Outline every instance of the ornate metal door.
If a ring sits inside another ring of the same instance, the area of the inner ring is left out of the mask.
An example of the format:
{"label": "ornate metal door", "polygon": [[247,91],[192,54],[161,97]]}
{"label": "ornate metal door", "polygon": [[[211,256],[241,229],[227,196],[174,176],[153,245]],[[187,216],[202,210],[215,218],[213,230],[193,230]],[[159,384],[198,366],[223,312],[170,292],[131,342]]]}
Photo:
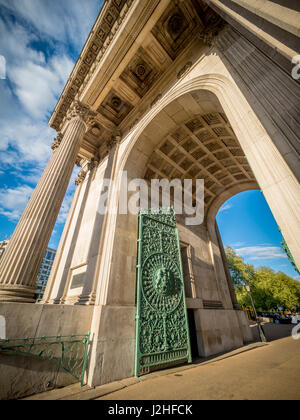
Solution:
{"label": "ornate metal door", "polygon": [[137,279],[137,312],[136,317],[137,327],[135,373],[137,377],[149,372],[155,368],[160,368],[184,362],[191,362],[191,354],[187,314],[185,298],[178,230],[177,231],[174,209],[160,210],[144,210],[140,212],[139,221],[139,227]]}

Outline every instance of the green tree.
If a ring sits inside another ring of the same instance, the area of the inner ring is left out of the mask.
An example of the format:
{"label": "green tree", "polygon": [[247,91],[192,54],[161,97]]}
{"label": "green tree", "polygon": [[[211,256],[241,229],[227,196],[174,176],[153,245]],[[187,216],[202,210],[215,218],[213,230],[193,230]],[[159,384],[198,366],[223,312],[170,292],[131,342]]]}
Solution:
{"label": "green tree", "polygon": [[256,307],[258,311],[269,311],[281,307],[286,310],[293,310],[298,307],[300,300],[300,283],[281,272],[276,273],[268,267],[262,267],[255,269],[253,265],[246,264],[242,258],[238,256],[234,250],[230,247],[226,247],[226,253],[228,264],[236,290],[237,298],[240,305],[244,305],[251,306],[251,301],[249,295],[244,286],[248,283],[251,287],[252,294]]}
{"label": "green tree", "polygon": [[243,258],[239,257],[233,249],[228,245],[225,250],[227,261],[234,285],[237,287],[244,286],[252,283],[255,272],[254,266],[245,263]]}

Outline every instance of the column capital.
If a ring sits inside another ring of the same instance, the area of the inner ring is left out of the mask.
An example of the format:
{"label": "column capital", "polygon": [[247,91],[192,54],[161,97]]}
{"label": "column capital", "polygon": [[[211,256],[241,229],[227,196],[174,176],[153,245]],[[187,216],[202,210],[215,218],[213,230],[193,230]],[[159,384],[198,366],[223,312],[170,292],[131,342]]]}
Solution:
{"label": "column capital", "polygon": [[94,125],[97,113],[93,112],[88,106],[77,100],[75,100],[70,107],[70,108],[67,113],[67,121],[71,121],[74,119],[80,119],[85,125],[87,131],[93,123]]}
{"label": "column capital", "polygon": [[82,169],[79,173],[77,178],[75,180],[75,185],[79,186],[77,185],[79,185],[85,180],[87,172],[86,171]]}
{"label": "column capital", "polygon": [[210,47],[214,45],[215,45],[217,35],[227,26],[229,26],[222,18],[211,9],[210,9],[206,12],[205,21],[205,26],[203,30],[200,34],[200,38],[204,43]]}
{"label": "column capital", "polygon": [[60,145],[63,138],[63,134],[60,132],[58,132],[57,136],[54,140],[54,141],[51,146],[51,147],[53,151],[54,152]]}
{"label": "column capital", "polygon": [[92,158],[88,164],[88,170],[91,171],[98,166],[101,159],[100,160],[100,156],[96,156]]}
{"label": "column capital", "polygon": [[100,157],[98,156],[96,156],[92,158],[91,159],[84,167],[79,173],[77,178],[75,179],[75,183],[77,186],[81,184],[85,179],[89,171],[91,171],[97,167],[100,161]]}
{"label": "column capital", "polygon": [[106,144],[108,151],[111,151],[114,146],[120,142],[122,137],[120,132],[117,132],[112,135],[110,140],[107,141]]}

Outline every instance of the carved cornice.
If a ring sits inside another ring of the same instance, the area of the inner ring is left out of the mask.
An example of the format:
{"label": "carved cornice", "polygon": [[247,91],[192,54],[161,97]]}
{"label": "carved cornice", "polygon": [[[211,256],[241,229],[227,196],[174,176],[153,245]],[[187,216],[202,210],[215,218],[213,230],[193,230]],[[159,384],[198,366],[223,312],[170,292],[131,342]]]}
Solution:
{"label": "carved cornice", "polygon": [[127,14],[134,0],[108,0],[104,5],[93,28],[77,62],[72,72],[61,96],[57,104],[49,123],[52,128],[59,130],[69,108],[74,99],[84,84],[86,85],[93,75],[96,68],[95,63],[99,61],[106,51]]}

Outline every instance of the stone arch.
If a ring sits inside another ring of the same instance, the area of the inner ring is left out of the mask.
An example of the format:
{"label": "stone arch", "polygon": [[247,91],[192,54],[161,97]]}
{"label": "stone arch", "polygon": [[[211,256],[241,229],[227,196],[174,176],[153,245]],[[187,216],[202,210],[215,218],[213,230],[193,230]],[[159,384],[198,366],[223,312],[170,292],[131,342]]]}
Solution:
{"label": "stone arch", "polygon": [[231,187],[222,192],[213,202],[211,205],[207,215],[207,220],[210,221],[214,222],[218,213],[218,212],[224,203],[232,197],[240,193],[251,190],[256,190],[258,185],[254,182],[246,182],[240,184],[236,186]]}
{"label": "stone arch", "polygon": [[[143,154],[139,160],[134,158],[135,150],[142,149],[143,133],[168,105],[187,94],[197,91],[208,91],[216,97],[232,128],[248,160],[250,165],[276,219],[279,224],[294,255],[299,254],[299,236],[296,228],[298,217],[292,204],[300,200],[297,181],[288,166],[240,90],[231,78],[220,74],[202,74],[201,63],[160,99],[125,137],[117,149],[115,161],[115,170],[112,177],[120,187],[122,170],[131,170],[133,165],[132,175],[143,177],[143,167],[147,162],[149,156]],[[133,375],[134,357],[135,329],[134,316],[135,310],[137,217],[117,215],[115,211],[108,211],[105,230],[102,240],[104,245],[97,266],[95,277],[97,285],[96,304],[101,308],[101,318],[110,319],[110,329],[116,328],[119,333],[118,339],[122,345],[117,353],[122,357],[126,354],[126,372],[122,372],[122,378]],[[211,295],[210,300],[202,300],[202,305],[208,305],[205,309],[214,310],[209,305],[218,304],[217,299],[223,302],[223,311],[228,313],[215,326],[198,318],[198,326],[204,335],[199,338],[199,347],[204,355],[212,354],[242,345],[242,342],[251,340],[247,325],[241,312],[236,309],[228,277],[225,271],[216,224],[211,221],[203,234],[207,238],[201,239],[205,249],[204,259],[211,261],[213,269],[204,264],[204,278],[215,285],[215,294]],[[101,335],[106,336],[105,327],[99,325],[100,312],[93,320],[92,331],[97,331],[96,340],[101,340]],[[118,207],[119,197],[118,188],[109,196],[108,209],[114,210]],[[106,361],[103,371],[103,383],[111,377],[108,368],[110,361]],[[256,183],[240,183],[240,190],[258,188]],[[218,342],[218,334],[225,334],[224,341]],[[198,232],[192,235],[195,244],[199,237]],[[143,147],[151,149],[152,145],[144,142]],[[224,192],[224,197],[234,192],[229,190]],[[94,383],[93,374],[88,383]],[[286,221],[286,214],[290,214],[291,218]],[[278,197],[282,197],[282,202],[278,204]],[[114,324],[113,319],[118,319],[118,323]],[[207,341],[213,343],[211,348]],[[109,355],[109,347],[105,351]],[[92,367],[96,360],[91,363]]]}
{"label": "stone arch", "polygon": [[[140,120],[138,124],[125,138],[120,147],[116,165],[115,179],[120,184],[122,171],[128,169],[130,162],[131,155],[139,146],[143,133],[164,109],[174,101],[186,94],[196,91],[206,90],[215,95],[231,125],[248,160],[258,182],[292,252],[296,261],[300,259],[300,236],[296,232],[299,227],[299,217],[295,212],[295,203],[300,202],[299,186],[297,181],[284,159],[279,152],[270,137],[253,111],[246,99],[230,77],[215,73],[199,75],[200,70],[196,68],[176,86],[170,89],[162,99]],[[99,276],[104,280],[98,286],[98,301],[106,302],[109,278],[109,270],[99,263]],[[112,261],[114,227],[117,222],[117,216],[114,214],[109,217],[108,225],[112,227],[112,231],[107,233],[105,240],[106,246],[105,261]],[[114,209],[118,204],[118,194],[115,194],[110,203]],[[291,219],[287,221],[286,217],[287,213],[291,215]],[[282,203],[277,203],[280,196]],[[137,169],[136,161],[134,161],[135,169]]]}

